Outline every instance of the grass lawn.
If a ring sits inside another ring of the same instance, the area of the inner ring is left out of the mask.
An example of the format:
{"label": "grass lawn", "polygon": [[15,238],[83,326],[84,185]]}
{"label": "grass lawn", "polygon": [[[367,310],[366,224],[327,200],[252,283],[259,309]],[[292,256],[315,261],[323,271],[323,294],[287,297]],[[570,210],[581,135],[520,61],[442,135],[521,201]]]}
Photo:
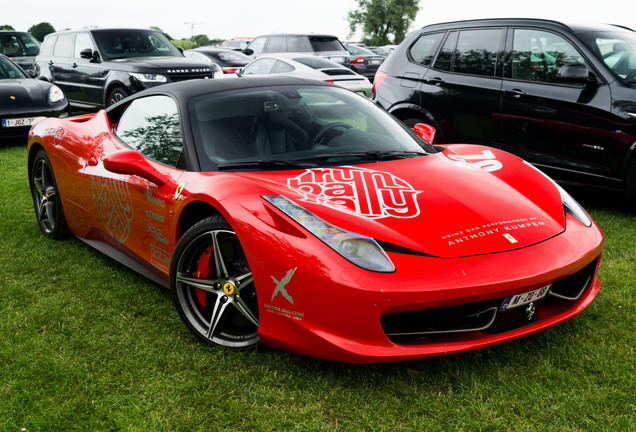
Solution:
{"label": "grass lawn", "polygon": [[602,196],[580,199],[604,231],[606,240],[601,270],[602,290],[592,305],[577,317],[538,334],[490,348],[449,356],[378,365],[356,365],[332,363],[271,349],[239,354],[202,345],[185,329],[172,305],[169,293],[74,239],[58,242],[46,239],[38,230],[28,189],[24,146],[0,146],[0,425],[0,431],[171,431],[260,430],[496,431],[636,431],[636,213],[625,213]]}

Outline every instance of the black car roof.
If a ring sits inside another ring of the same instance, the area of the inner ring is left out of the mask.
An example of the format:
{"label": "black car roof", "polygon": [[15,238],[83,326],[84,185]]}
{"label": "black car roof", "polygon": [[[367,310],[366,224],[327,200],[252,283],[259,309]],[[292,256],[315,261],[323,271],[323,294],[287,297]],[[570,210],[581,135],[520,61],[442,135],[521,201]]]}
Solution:
{"label": "black car roof", "polygon": [[323,86],[333,88],[332,84],[316,80],[293,77],[276,77],[270,76],[262,77],[244,77],[233,79],[199,79],[170,83],[165,84],[136,93],[129,98],[111,107],[115,109],[133,98],[141,97],[153,94],[170,94],[175,96],[179,99],[188,99],[203,94],[220,92],[241,89],[256,88],[269,86],[302,85]]}
{"label": "black car roof", "polygon": [[549,19],[531,18],[492,18],[490,19],[481,19],[456,21],[432,24],[422,27],[423,30],[431,30],[468,27],[489,26],[498,25],[496,26],[519,25],[535,25],[539,24],[548,26],[557,27],[577,33],[588,31],[615,31],[617,30],[634,31],[624,26],[609,24],[581,23],[567,23]]}

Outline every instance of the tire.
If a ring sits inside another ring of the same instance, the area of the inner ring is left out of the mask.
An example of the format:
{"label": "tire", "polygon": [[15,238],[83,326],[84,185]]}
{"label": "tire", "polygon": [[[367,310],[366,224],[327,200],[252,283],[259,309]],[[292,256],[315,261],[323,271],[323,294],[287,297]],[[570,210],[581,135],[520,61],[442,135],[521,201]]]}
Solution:
{"label": "tire", "polygon": [[170,286],[173,302],[183,322],[194,335],[206,344],[221,346],[234,351],[241,351],[255,348],[261,344],[258,332],[258,302],[252,276],[245,255],[236,235],[226,221],[221,216],[212,216],[201,221],[190,228],[179,241],[173,254],[170,270]]}
{"label": "tire", "polygon": [[124,89],[120,87],[116,87],[109,93],[108,98],[106,102],[106,106],[108,107],[122,100],[128,96],[128,92]]}
{"label": "tire", "polygon": [[31,166],[30,176],[29,180],[37,222],[42,233],[46,236],[53,239],[61,239],[67,237],[70,231],[63,210],[62,203],[52,166],[49,158],[44,150],[38,150]]}

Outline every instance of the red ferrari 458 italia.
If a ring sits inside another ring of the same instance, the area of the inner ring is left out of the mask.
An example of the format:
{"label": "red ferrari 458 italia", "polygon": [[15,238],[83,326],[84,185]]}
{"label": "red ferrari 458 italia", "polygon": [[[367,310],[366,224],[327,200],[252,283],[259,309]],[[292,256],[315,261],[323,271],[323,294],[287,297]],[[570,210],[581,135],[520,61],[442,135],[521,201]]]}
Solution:
{"label": "red ferrari 458 italia", "polygon": [[432,146],[432,131],[422,124],[411,131],[365,98],[331,84],[291,78],[246,78],[238,80],[196,80],[160,86],[134,95],[100,112],[63,119],[39,118],[29,135],[28,171],[37,222],[44,235],[58,239],[70,234],[170,289],[176,310],[189,330],[203,342],[236,350],[251,349],[261,344],[321,358],[356,363],[394,361],[451,353],[488,346],[539,331],[576,315],[591,303],[601,287],[597,275],[604,238],[600,230],[578,203],[548,177],[516,156],[488,147],[461,144]]}

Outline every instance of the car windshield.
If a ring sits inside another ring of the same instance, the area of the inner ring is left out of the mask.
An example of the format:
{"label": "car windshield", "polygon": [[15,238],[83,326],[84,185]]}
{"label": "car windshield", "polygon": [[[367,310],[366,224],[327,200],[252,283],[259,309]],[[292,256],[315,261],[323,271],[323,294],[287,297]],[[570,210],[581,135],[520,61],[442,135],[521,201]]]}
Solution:
{"label": "car windshield", "polygon": [[310,36],[309,40],[315,52],[344,51],[344,47],[336,37],[324,36]]}
{"label": "car windshield", "polygon": [[17,66],[12,62],[5,57],[0,55],[0,80],[19,79],[27,78],[27,77],[21,68]]}
{"label": "car windshield", "polygon": [[94,31],[93,35],[100,51],[106,60],[110,60],[135,57],[162,57],[167,56],[182,57],[180,51],[164,36],[160,33],[155,31],[133,30],[101,30],[99,31]]}
{"label": "car windshield", "polygon": [[625,80],[632,83],[636,82],[636,32],[617,31],[615,32],[591,32],[581,35],[588,47],[594,51],[616,75]]}
{"label": "car windshield", "polygon": [[40,43],[29,33],[9,33],[0,35],[0,52],[9,57],[14,57],[35,56],[39,53]]}
{"label": "car windshield", "polygon": [[367,99],[345,89],[327,86],[263,86],[254,88],[202,95],[195,98],[189,103],[189,112],[200,164],[202,171],[231,170],[235,171],[256,170],[274,170],[375,162],[379,160],[397,159],[420,156],[435,152],[434,148],[420,139],[413,131],[407,128]]}

